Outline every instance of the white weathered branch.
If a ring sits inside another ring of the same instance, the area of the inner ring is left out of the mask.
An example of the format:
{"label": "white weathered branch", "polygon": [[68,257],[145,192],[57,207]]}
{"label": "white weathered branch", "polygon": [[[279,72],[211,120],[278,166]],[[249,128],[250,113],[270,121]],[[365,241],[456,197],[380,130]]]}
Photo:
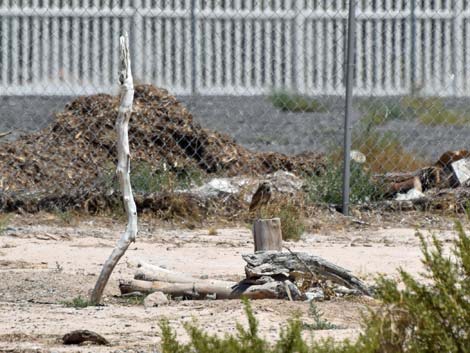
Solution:
{"label": "white weathered branch", "polygon": [[[139,292],[143,294],[149,294],[155,292],[161,292],[175,297],[182,296],[188,297],[192,299],[204,299],[209,295],[215,295],[215,299],[239,299],[243,297],[250,299],[282,299],[287,298],[285,282],[279,282],[275,281],[257,285],[250,284],[243,281],[238,283],[232,282],[215,281],[207,280],[198,280],[192,283],[172,283],[157,281],[151,281],[132,280],[128,281],[121,281],[119,287],[122,295],[132,293]],[[298,299],[299,293],[296,297]]]}
{"label": "white weathered branch", "polygon": [[153,282],[154,281],[172,283],[199,283],[214,286],[230,287],[236,284],[235,282],[213,279],[205,279],[197,278],[187,274],[169,270],[154,265],[139,261],[137,270],[135,274],[134,279],[138,280],[149,281]]}
{"label": "white weathered branch", "polygon": [[131,243],[134,242],[137,234],[137,211],[133,196],[130,180],[130,153],[128,135],[128,124],[131,116],[134,94],[133,78],[132,78],[128,36],[126,32],[120,39],[120,72],[119,77],[121,101],[118,115],[116,123],[116,127],[118,138],[117,144],[118,160],[116,172],[120,185],[124,205],[128,218],[128,222],[126,230],[121,236],[115,248],[110,256],[104,264],[102,270],[91,295],[91,302],[94,304],[99,304],[105,287],[109,279],[114,268]]}

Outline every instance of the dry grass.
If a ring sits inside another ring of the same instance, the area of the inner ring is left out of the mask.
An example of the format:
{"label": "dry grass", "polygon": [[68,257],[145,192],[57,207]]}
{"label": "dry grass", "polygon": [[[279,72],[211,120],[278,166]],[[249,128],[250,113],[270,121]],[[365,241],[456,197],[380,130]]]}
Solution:
{"label": "dry grass", "polygon": [[216,228],[214,227],[210,227],[208,230],[208,235],[214,236],[218,235],[218,232]]}
{"label": "dry grass", "polygon": [[0,234],[2,234],[8,227],[11,221],[12,217],[12,215],[10,214],[0,214]]}
{"label": "dry grass", "polygon": [[400,143],[397,138],[389,134],[382,134],[375,132],[370,132],[370,133],[354,138],[353,149],[358,149],[365,155],[367,159],[365,167],[373,173],[402,172],[413,171],[430,164],[428,162],[411,153],[407,152]]}
{"label": "dry grass", "polygon": [[305,211],[305,207],[303,199],[296,198],[288,199],[284,197],[282,198],[275,198],[262,210],[261,214],[262,218],[273,218],[275,217],[280,218],[282,235],[283,240],[299,241],[306,228],[304,217]]}

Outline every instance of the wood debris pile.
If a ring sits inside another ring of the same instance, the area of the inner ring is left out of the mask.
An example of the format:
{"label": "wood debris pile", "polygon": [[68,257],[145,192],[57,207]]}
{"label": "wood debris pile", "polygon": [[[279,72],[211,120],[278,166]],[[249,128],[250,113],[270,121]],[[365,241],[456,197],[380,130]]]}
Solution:
{"label": "wood debris pile", "polygon": [[[45,192],[50,195],[66,194],[71,195],[78,190],[91,190],[99,186],[101,179],[105,173],[114,170],[116,155],[116,133],[114,128],[119,106],[119,98],[103,94],[80,97],[68,104],[63,112],[57,114],[52,125],[39,132],[21,137],[19,140],[2,145],[0,156],[1,173],[0,180],[0,191],[17,193],[22,191],[37,192]],[[130,144],[133,163],[147,163],[155,168],[164,167],[176,173],[195,169],[205,174],[214,174],[229,176],[240,175],[261,175],[279,170],[291,171],[297,174],[307,174],[316,173],[324,167],[322,159],[318,154],[306,154],[295,156],[288,156],[278,153],[260,153],[252,152],[239,145],[229,136],[203,128],[195,121],[183,105],[165,90],[148,85],[140,85],[135,88],[134,110],[129,128]]]}
{"label": "wood debris pile", "polygon": [[122,296],[137,295],[146,295],[156,292],[161,292],[172,297],[182,297],[188,299],[237,299],[243,297],[251,299],[323,300],[346,295],[371,295],[370,289],[360,280],[347,270],[320,257],[304,253],[269,251],[260,251],[242,256],[247,264],[245,268],[246,278],[239,282],[194,277],[189,275],[168,270],[161,267],[140,262],[133,280],[122,280],[119,285]]}
{"label": "wood debris pile", "polygon": [[458,212],[466,212],[470,190],[470,151],[466,150],[458,150],[454,151],[447,151],[432,165],[413,172],[405,173],[392,173],[376,176],[378,182],[386,186],[386,196],[395,198],[393,202],[386,201],[375,205],[376,210],[380,208],[390,210],[397,210],[401,211],[410,210],[432,211],[433,210]]}

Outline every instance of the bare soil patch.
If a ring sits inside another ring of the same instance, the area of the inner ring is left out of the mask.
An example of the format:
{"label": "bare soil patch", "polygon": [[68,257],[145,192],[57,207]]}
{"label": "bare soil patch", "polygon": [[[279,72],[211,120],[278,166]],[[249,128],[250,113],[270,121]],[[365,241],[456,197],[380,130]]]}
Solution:
{"label": "bare soil patch", "polygon": [[[217,225],[217,235],[211,235],[208,228],[188,230],[169,227],[150,218],[141,220],[139,239],[131,247],[117,267],[105,292],[105,306],[77,309],[63,304],[79,296],[86,298],[94,284],[103,262],[107,258],[124,226],[121,222],[100,218],[77,218],[74,226],[65,225],[52,215],[40,214],[34,216],[14,216],[8,230],[0,234],[0,262],[9,265],[0,267],[0,352],[127,352],[152,351],[158,346],[159,338],[158,320],[167,317],[180,334],[185,337],[182,324],[196,319],[202,327],[210,332],[221,334],[234,331],[236,322],[245,323],[242,303],[238,300],[170,301],[170,305],[145,309],[140,301],[119,297],[118,279],[132,278],[137,259],[196,276],[206,274],[212,278],[238,280],[244,277],[244,263],[240,254],[253,252],[252,232],[246,227]],[[401,266],[415,274],[421,270],[419,246],[414,227],[397,226],[385,228],[375,222],[375,226],[357,228],[352,223],[347,227],[305,234],[299,242],[287,243],[290,248],[318,255],[348,269],[369,284],[378,273],[396,277],[396,267]],[[360,331],[361,314],[368,305],[374,305],[373,299],[360,298],[341,298],[317,303],[328,321],[338,325],[339,329],[313,332],[315,338],[330,336],[339,339],[356,336]],[[273,340],[292,315],[299,315],[307,324],[313,320],[308,314],[309,304],[305,302],[292,302],[276,300],[253,301],[254,311],[260,322],[261,334]],[[111,346],[64,346],[60,340],[65,333],[79,329],[86,329],[97,332],[111,342]],[[440,238],[450,242],[454,236],[452,230],[440,231]],[[54,236],[47,238],[40,236],[46,233]]]}

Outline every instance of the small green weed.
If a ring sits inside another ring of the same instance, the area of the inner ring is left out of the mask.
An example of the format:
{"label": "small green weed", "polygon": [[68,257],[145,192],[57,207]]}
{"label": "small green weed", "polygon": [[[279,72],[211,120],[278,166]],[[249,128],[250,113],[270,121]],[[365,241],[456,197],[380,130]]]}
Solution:
{"label": "small green weed", "polygon": [[57,209],[54,213],[57,218],[60,222],[61,224],[66,225],[71,225],[75,223],[76,223],[76,216],[73,212],[69,210],[63,211]]}
{"label": "small green weed", "polygon": [[1,214],[0,217],[0,234],[1,234],[6,231],[11,221],[12,217],[10,214]]}
{"label": "small green weed", "polygon": [[416,119],[423,124],[432,126],[441,125],[448,125],[461,126],[470,124],[470,114],[460,109],[451,109],[447,108],[442,99],[437,97],[429,97],[407,96],[402,98],[399,102],[394,102],[378,99],[368,100],[360,104],[359,109],[365,114],[360,121],[367,126],[376,126],[384,124],[391,120],[398,119],[407,119],[409,120]]}
{"label": "small green weed", "polygon": [[154,168],[150,165],[145,163],[140,163],[135,166],[131,172],[131,183],[134,189],[138,192],[142,192],[146,193],[166,191],[173,191],[177,189],[188,189],[194,184],[198,185],[202,184],[203,177],[201,172],[195,169],[189,168],[183,168],[168,170],[166,166]]}
{"label": "small green weed", "polygon": [[304,322],[303,327],[310,330],[324,330],[339,329],[340,327],[332,323],[325,319],[324,318],[324,313],[317,307],[313,301],[310,302],[309,312],[309,316],[314,320],[314,324],[309,324],[305,323]]}
{"label": "small green weed", "polygon": [[74,298],[70,300],[61,301],[60,303],[65,306],[68,307],[72,307],[77,309],[82,308],[83,308],[94,305],[86,298],[84,298],[79,295],[79,296]]}
{"label": "small green weed", "polygon": [[[187,189],[194,185],[201,185],[203,181],[203,174],[199,170],[190,168],[174,168],[170,170],[167,164],[162,163],[156,166],[151,165],[145,162],[135,162],[131,167],[131,172],[130,179],[133,190],[138,193],[153,193],[165,191],[173,191],[179,189]],[[118,181],[115,175],[114,167],[110,165],[106,168],[102,178],[102,182],[107,189],[119,190],[119,186]]]}
{"label": "small green weed", "polygon": [[130,296],[122,298],[128,305],[135,306],[139,306],[143,305],[145,298],[145,296],[143,295],[132,295],[134,296]]}
{"label": "small green weed", "polygon": [[406,113],[403,109],[402,105],[398,102],[384,101],[375,99],[371,99],[360,103],[359,108],[365,115],[362,117],[361,121],[364,125],[369,126],[376,126],[384,124],[392,120],[402,119],[406,117]]}
{"label": "small green weed", "polygon": [[275,107],[280,109],[284,111],[297,112],[321,112],[325,111],[325,107],[321,103],[314,99],[304,96],[286,91],[276,91],[271,94],[269,98],[272,103]]}
{"label": "small green weed", "polygon": [[461,126],[470,124],[470,114],[459,109],[451,109],[447,108],[442,99],[437,97],[424,98],[422,97],[411,97],[403,100],[403,104],[414,111],[415,115],[422,124],[434,126],[439,125],[448,125]]}

